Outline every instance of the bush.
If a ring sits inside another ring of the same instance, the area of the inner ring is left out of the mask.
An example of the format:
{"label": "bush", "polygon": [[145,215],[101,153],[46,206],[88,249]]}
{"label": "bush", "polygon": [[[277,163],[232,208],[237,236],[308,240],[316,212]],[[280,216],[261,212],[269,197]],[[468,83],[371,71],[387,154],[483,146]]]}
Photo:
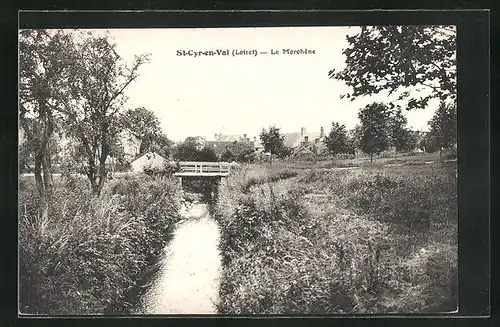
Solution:
{"label": "bush", "polygon": [[20,284],[20,311],[24,313],[45,314],[93,314],[129,312],[134,301],[129,297],[136,285],[138,277],[151,263],[167,243],[169,230],[178,219],[178,202],[177,196],[178,190],[176,184],[166,179],[153,180],[144,175],[112,180],[106,187],[102,195],[96,198],[92,197],[88,188],[81,180],[70,180],[55,189],[52,197],[48,221],[38,221],[37,216],[38,195],[32,183],[25,183],[20,189],[19,211],[20,215],[19,232]]}
{"label": "bush", "polygon": [[153,167],[150,165],[144,167],[143,169],[144,173],[152,177],[167,177],[171,176],[175,173],[180,171],[181,169],[179,162],[173,162],[175,163],[167,162],[160,167]]}
{"label": "bush", "polygon": [[[452,311],[456,302],[456,213],[456,182],[453,171],[424,167],[373,168],[350,171],[305,171],[293,179],[279,179],[271,184],[270,172],[259,169],[240,171],[238,175],[231,175],[222,186],[214,214],[221,228],[220,248],[223,255],[223,269],[218,310],[222,314],[298,314],[421,312]],[[250,187],[244,187],[250,180],[255,180]],[[419,233],[411,233],[409,225]]]}

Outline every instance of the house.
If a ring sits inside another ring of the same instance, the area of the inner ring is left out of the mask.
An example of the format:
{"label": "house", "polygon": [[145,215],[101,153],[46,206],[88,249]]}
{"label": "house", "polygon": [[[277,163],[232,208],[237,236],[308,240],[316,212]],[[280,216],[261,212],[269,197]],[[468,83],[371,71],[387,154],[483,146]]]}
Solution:
{"label": "house", "polygon": [[143,171],[145,167],[158,168],[162,168],[164,164],[169,162],[169,160],[158,154],[154,152],[148,152],[138,157],[130,163],[130,169],[134,172],[138,173]]}
{"label": "house", "polygon": [[128,162],[132,160],[138,156],[140,152],[140,148],[142,140],[136,136],[128,130],[124,130],[117,136],[119,137],[119,141],[123,148],[125,154],[125,158]]}
{"label": "house", "polygon": [[[224,135],[220,133],[214,135],[214,140],[205,141],[205,146],[212,148],[219,156],[229,147],[234,144],[243,143],[248,144],[254,149],[255,142],[251,142],[247,134],[239,135]],[[254,141],[257,139],[254,137]]]}
{"label": "house", "polygon": [[[318,155],[323,153],[326,151],[326,147],[323,142],[325,135],[323,127],[321,127],[319,132],[307,132],[305,127],[302,127],[300,132],[290,133],[284,133],[284,146],[290,148],[294,149],[294,155],[305,154],[311,155],[310,152],[314,155]],[[305,151],[306,147],[309,151]]]}

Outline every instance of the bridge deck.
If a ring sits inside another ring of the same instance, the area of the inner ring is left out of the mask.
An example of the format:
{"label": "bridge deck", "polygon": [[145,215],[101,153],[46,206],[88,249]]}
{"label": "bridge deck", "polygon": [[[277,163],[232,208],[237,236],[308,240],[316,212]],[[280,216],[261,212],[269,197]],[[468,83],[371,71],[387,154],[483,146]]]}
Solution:
{"label": "bridge deck", "polygon": [[191,176],[208,177],[226,177],[230,174],[229,173],[219,172],[177,172],[179,173],[175,173],[172,175],[179,177],[187,177]]}
{"label": "bridge deck", "polygon": [[174,176],[181,177],[228,177],[231,167],[229,163],[225,162],[185,162],[179,162],[180,167],[180,171],[174,174]]}

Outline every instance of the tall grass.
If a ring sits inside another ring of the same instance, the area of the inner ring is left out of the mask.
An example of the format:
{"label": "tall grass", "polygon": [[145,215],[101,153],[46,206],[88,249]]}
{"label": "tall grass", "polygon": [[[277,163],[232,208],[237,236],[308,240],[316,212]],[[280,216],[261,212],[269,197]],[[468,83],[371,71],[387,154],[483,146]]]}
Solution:
{"label": "tall grass", "polygon": [[246,191],[241,181],[265,174],[261,171],[247,171],[231,177],[222,187],[215,213],[221,227],[221,249],[224,255],[224,264],[218,309],[220,313],[248,314],[319,313],[355,313],[449,311],[456,308],[456,181],[454,172],[413,166],[399,169],[382,168],[354,171],[326,171],[312,170],[290,179],[255,184]]}
{"label": "tall grass", "polygon": [[154,180],[145,175],[111,180],[100,197],[93,198],[84,180],[69,178],[55,188],[47,221],[38,221],[36,213],[38,198],[33,183],[25,182],[20,184],[19,219],[20,297],[20,309],[21,313],[46,314],[84,314],[125,313],[132,310],[134,300],[129,297],[133,293],[138,277],[167,243],[170,229],[178,219],[179,200],[177,196],[179,190],[175,183],[167,179]]}

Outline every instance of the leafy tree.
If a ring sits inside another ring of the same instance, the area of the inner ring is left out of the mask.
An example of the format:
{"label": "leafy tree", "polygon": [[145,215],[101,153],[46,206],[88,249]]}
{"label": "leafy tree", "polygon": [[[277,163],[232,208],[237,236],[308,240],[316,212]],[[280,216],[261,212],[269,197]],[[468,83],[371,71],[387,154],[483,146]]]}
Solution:
{"label": "leafy tree", "polygon": [[420,143],[420,148],[424,151],[428,153],[433,153],[439,150],[439,147],[434,136],[430,133],[426,133],[422,139]]}
{"label": "leafy tree", "polygon": [[214,149],[205,146],[201,147],[196,137],[187,137],[185,141],[177,145],[176,150],[174,154],[175,159],[179,161],[218,161],[217,154]]}
{"label": "leafy tree", "polygon": [[[329,77],[345,82],[353,91],[347,94],[341,95],[353,100],[360,96],[373,95],[385,90],[391,94],[396,91],[400,94],[399,100],[407,99],[405,106],[407,110],[426,107],[429,100],[435,98],[443,100],[454,100],[456,96],[456,35],[454,27],[405,25],[407,26],[363,26],[357,35],[347,37],[349,46],[343,50],[346,60],[346,67],[337,73],[334,69],[329,72]],[[428,95],[418,98],[413,97],[408,90],[404,91],[404,88],[418,86],[431,90]]]}
{"label": "leafy tree", "polygon": [[278,155],[281,158],[285,158],[292,155],[294,153],[294,149],[291,147],[284,146],[281,150]]}
{"label": "leafy tree", "polygon": [[111,147],[122,127],[119,115],[125,101],[124,91],[131,83],[137,79],[139,68],[149,60],[147,55],[136,56],[131,64],[127,64],[116,51],[116,46],[108,36],[97,36],[90,33],[71,33],[73,40],[72,51],[65,56],[70,63],[72,77],[68,84],[71,89],[64,106],[65,123],[68,128],[68,132],[79,144],[77,154],[82,164],[82,168],[89,179],[93,194],[99,195],[107,177],[106,159],[111,155]]}
{"label": "leafy tree", "polygon": [[413,151],[418,148],[419,138],[419,133],[416,131],[412,131],[414,130],[407,129],[407,135],[405,136],[406,138],[405,145],[403,148],[404,151]]}
{"label": "leafy tree", "polygon": [[441,156],[443,148],[448,148],[452,146],[456,143],[457,137],[457,118],[456,107],[455,103],[449,103],[441,102],[433,117],[429,122],[430,131],[429,132],[429,140],[433,142],[435,146],[440,150],[440,156]]}
{"label": "leafy tree", "polygon": [[213,148],[204,146],[198,153],[198,160],[200,161],[204,161],[213,162],[218,161],[218,157],[217,154]]}
{"label": "leafy tree", "polygon": [[348,142],[347,131],[345,125],[341,125],[336,122],[332,122],[332,128],[329,133],[324,139],[323,142],[331,154],[335,154],[346,153],[348,152]]}
{"label": "leafy tree", "polygon": [[198,161],[198,160],[199,147],[195,137],[189,137],[184,140],[186,141],[179,143],[175,150],[174,156],[176,160],[183,161]]}
{"label": "leafy tree", "polygon": [[284,136],[280,134],[280,129],[274,126],[270,126],[268,131],[263,129],[260,135],[260,138],[266,152],[268,152],[271,154],[270,161],[270,165],[272,162],[272,155],[283,155],[284,149]]}
{"label": "leafy tree", "polygon": [[39,214],[44,222],[47,218],[49,205],[48,198],[52,192],[53,184],[51,170],[52,166],[50,148],[50,141],[57,126],[57,122],[60,118],[59,111],[67,94],[68,81],[72,79],[72,74],[67,65],[67,50],[71,45],[70,38],[61,32],[51,34],[45,30],[21,30],[19,36],[19,122],[26,139],[20,153],[22,160],[26,161],[31,153],[34,164],[34,171],[36,187],[40,197]]}
{"label": "leafy tree", "polygon": [[160,132],[160,133],[151,134],[147,134],[142,140],[140,148],[140,154],[145,153],[150,151],[155,152],[165,157],[169,157],[172,152],[172,148],[174,144],[174,142],[168,139],[167,136]]}
{"label": "leafy tree", "polygon": [[356,151],[356,149],[361,149],[361,145],[360,142],[362,138],[362,129],[360,125],[356,125],[353,129],[348,131],[347,134],[347,153],[352,154],[350,155],[355,155]]}
{"label": "leafy tree", "polygon": [[238,142],[234,141],[231,145],[227,146],[224,152],[222,153],[221,158],[222,161],[251,162],[254,161],[256,156],[255,151],[251,144],[246,142]]}
{"label": "leafy tree", "polygon": [[124,128],[130,131],[133,135],[142,140],[144,140],[148,135],[152,135],[161,133],[161,129],[159,120],[157,116],[151,111],[143,107],[132,109],[127,110],[120,118]]}
{"label": "leafy tree", "polygon": [[358,114],[361,124],[360,146],[363,152],[370,154],[370,160],[373,161],[373,154],[379,154],[390,146],[390,129],[389,125],[390,113],[388,107],[382,103],[374,102],[361,109]]}
{"label": "leafy tree", "polygon": [[415,138],[411,130],[407,126],[407,119],[404,115],[400,106],[395,106],[397,107],[393,108],[390,114],[389,124],[391,136],[391,145],[395,147],[396,152],[406,151],[410,151],[416,148]]}

